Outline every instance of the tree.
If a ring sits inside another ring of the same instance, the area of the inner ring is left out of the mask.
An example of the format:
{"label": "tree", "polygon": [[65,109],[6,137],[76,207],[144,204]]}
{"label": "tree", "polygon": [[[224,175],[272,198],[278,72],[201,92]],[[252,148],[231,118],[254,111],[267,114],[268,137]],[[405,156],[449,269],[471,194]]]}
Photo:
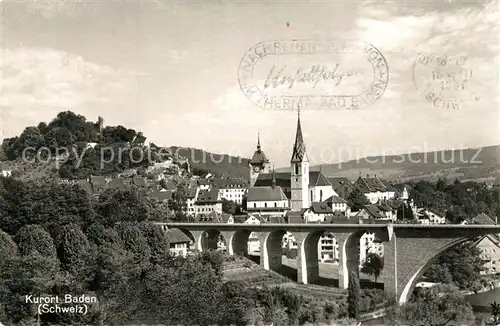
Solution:
{"label": "tree", "polygon": [[27,127],[22,133],[17,141],[15,145],[21,153],[26,148],[32,147],[36,150],[43,146],[45,142],[44,138],[42,134],[38,128],[34,127]]}
{"label": "tree", "polygon": [[187,209],[187,190],[184,184],[180,183],[179,183],[176,190],[173,195],[171,200],[169,202],[169,208],[176,213],[181,212],[185,212]]}
{"label": "tree", "polygon": [[151,262],[154,264],[160,264],[164,261],[169,258],[170,254],[170,247],[165,233],[160,226],[149,223],[140,223],[139,227],[142,233],[146,239],[148,244],[151,249]]}
{"label": "tree", "polygon": [[17,256],[19,252],[18,247],[10,235],[0,230],[0,269],[1,271],[3,265],[7,263],[10,258],[13,257]]}
{"label": "tree", "polygon": [[98,209],[103,219],[103,224],[107,226],[111,226],[118,222],[125,221],[132,221],[139,222],[147,220],[149,217],[149,208],[146,197],[142,193],[131,188],[126,189],[108,189],[99,197],[99,207]]}
{"label": "tree", "polygon": [[383,260],[378,254],[374,253],[369,253],[363,263],[361,271],[366,274],[374,277],[376,283],[377,281],[383,268]]}
{"label": "tree", "polygon": [[75,281],[75,285],[85,286],[92,276],[94,264],[95,254],[93,251],[87,238],[78,225],[71,223],[63,226],[60,231],[56,239],[57,253],[63,269],[71,274]]}
{"label": "tree", "polygon": [[500,322],[500,303],[497,303],[495,300],[494,302],[490,304],[491,309],[492,321],[495,324],[493,325],[498,325]]}
{"label": "tree", "polygon": [[123,222],[116,225],[117,233],[119,234],[124,246],[124,249],[128,251],[133,255],[135,270],[135,272],[139,273],[143,271],[149,264],[151,257],[151,249],[149,245],[147,240],[142,233],[137,222]]}
{"label": "tree", "polygon": [[427,325],[431,326],[446,325],[474,325],[474,315],[470,305],[456,287],[448,286],[436,286],[431,288],[423,289],[409,302],[403,306],[396,308],[395,314],[390,314],[392,324],[401,325]]}
{"label": "tree", "polygon": [[46,257],[57,258],[56,249],[51,235],[38,225],[28,225],[21,228],[17,234],[16,239],[21,255],[26,256],[36,253],[40,254],[42,257]]}
{"label": "tree", "polygon": [[222,201],[222,211],[225,213],[231,214],[235,214],[237,209],[237,203],[236,203],[233,201],[223,198]]}
{"label": "tree", "polygon": [[431,265],[424,275],[430,282],[449,283],[451,278],[451,282],[461,289],[472,289],[481,281],[480,272],[483,268],[483,263],[480,250],[472,242],[467,242],[461,245],[457,245],[447,250]]}
{"label": "tree", "polygon": [[348,317],[357,319],[359,314],[360,291],[360,287],[358,275],[354,270],[349,272],[348,295],[347,301],[348,303]]}
{"label": "tree", "polygon": [[362,193],[359,187],[354,187],[353,191],[351,192],[347,198],[348,203],[352,210],[353,211],[358,211],[360,210],[370,203],[366,196]]}

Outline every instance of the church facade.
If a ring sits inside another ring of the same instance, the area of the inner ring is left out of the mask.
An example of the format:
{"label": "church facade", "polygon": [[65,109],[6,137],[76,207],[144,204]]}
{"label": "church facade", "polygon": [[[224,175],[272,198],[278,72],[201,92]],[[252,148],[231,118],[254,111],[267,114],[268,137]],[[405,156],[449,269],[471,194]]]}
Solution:
{"label": "church facade", "polygon": [[[248,193],[247,206],[253,213],[257,213],[258,203],[255,202],[262,199],[262,193],[279,193],[282,201],[281,191],[286,196],[289,210],[296,212],[302,212],[310,208],[313,202],[322,202],[333,196],[338,196],[328,179],[321,171],[310,171],[310,165],[302,132],[300,116],[300,112],[298,112],[297,125],[292,153],[290,161],[291,172],[281,172],[279,173],[271,172],[271,163],[261,148],[260,137],[258,138],[257,149],[254,153],[249,163],[250,188]],[[268,214],[269,210],[264,210],[260,213],[264,215]],[[270,190],[274,187],[279,187],[279,190]],[[277,200],[274,198],[269,198],[269,200]],[[252,196],[254,192],[257,196]]]}

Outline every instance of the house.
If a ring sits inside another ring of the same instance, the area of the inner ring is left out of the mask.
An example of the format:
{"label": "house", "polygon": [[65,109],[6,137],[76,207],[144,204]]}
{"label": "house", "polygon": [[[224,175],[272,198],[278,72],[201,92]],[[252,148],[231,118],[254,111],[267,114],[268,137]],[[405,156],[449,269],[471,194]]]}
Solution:
{"label": "house", "polygon": [[187,213],[188,215],[192,215],[196,214],[195,205],[196,200],[199,192],[199,188],[187,188],[186,191],[186,205]]}
{"label": "house", "polygon": [[394,198],[397,190],[392,187],[378,179],[375,174],[371,179],[368,174],[367,177],[363,179],[360,175],[357,179],[354,186],[359,188],[361,192],[365,195],[372,204],[375,204],[383,200]]}
{"label": "house", "polygon": [[248,184],[246,181],[238,179],[226,179],[219,178],[211,180],[219,190],[222,199],[233,201],[241,205],[243,203],[243,199],[248,189]]}
{"label": "house", "polygon": [[372,205],[367,205],[356,214],[355,217],[365,219],[394,220],[396,219],[396,215],[393,208],[385,205],[380,204]]}
{"label": "house", "polygon": [[338,263],[339,255],[339,247],[337,242],[333,234],[326,231],[321,237],[318,243],[318,261],[326,263]]}
{"label": "house", "polygon": [[172,200],[173,192],[171,191],[162,191],[156,190],[149,193],[147,195],[155,199],[160,202],[168,202],[171,198]]}
{"label": "house", "polygon": [[437,214],[427,209],[420,209],[417,214],[416,217],[418,220],[420,224],[428,224],[426,225],[433,224],[446,224],[446,219],[444,216],[440,216]]}
{"label": "house", "polygon": [[247,212],[252,213],[259,213],[263,215],[272,215],[283,216],[290,209],[289,202],[281,187],[274,183],[270,186],[252,187],[248,189],[247,200]]}
{"label": "house", "polygon": [[170,247],[170,251],[173,255],[185,257],[187,256],[188,249],[193,241],[185,234],[179,229],[172,228],[166,230],[166,236]]}
{"label": "house", "polygon": [[325,200],[324,203],[327,203],[329,207],[330,207],[332,211],[337,211],[344,212],[346,216],[350,216],[350,208],[348,205],[347,201],[342,198],[339,196],[333,195]]}
{"label": "house", "polygon": [[374,253],[381,257],[385,256],[384,255],[384,250],[383,243],[379,241],[376,237],[374,233],[366,232],[361,236],[360,241],[360,257],[359,255],[360,266],[362,265],[369,253]]}
{"label": "house", "polygon": [[347,199],[351,192],[353,191],[354,187],[353,185],[347,178],[343,177],[327,177],[328,180],[339,197],[344,198],[342,199]]}
{"label": "house", "polygon": [[200,190],[194,204],[194,210],[195,214],[204,214],[212,212],[216,212],[222,215],[222,202],[220,197],[219,190],[215,188],[208,190]]}
{"label": "house", "polygon": [[311,207],[302,212],[302,214],[304,218],[307,222],[320,222],[325,220],[325,216],[333,214],[333,212],[331,208],[327,203],[323,202],[312,202]]}
{"label": "house", "polygon": [[405,202],[409,200],[410,191],[409,186],[408,186],[404,184],[396,184],[394,187],[397,189],[399,198]]}
{"label": "house", "polygon": [[480,274],[495,274],[500,273],[500,236],[492,234],[484,236],[475,243],[477,248],[481,250],[481,257],[484,263],[484,269]]}
{"label": "house", "polygon": [[197,186],[198,186],[200,190],[209,190],[211,185],[210,186],[210,181],[206,179],[201,179],[197,180]]}

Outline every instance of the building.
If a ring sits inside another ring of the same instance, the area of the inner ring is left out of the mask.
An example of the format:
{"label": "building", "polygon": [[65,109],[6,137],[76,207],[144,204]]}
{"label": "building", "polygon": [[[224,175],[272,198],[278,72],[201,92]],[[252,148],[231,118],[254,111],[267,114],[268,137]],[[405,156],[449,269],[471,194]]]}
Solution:
{"label": "building", "polygon": [[168,240],[170,248],[170,251],[173,255],[186,257],[187,253],[192,241],[190,238],[179,229],[172,228],[174,229],[166,229],[166,236]]}
{"label": "building", "polygon": [[243,204],[243,199],[245,195],[248,190],[248,185],[245,181],[237,179],[225,179],[220,178],[211,180],[219,190],[221,199],[229,200],[241,205]]}
{"label": "building", "polygon": [[318,257],[320,262],[331,263],[338,263],[339,255],[339,247],[335,238],[332,233],[324,233],[318,243]]}
{"label": "building", "polygon": [[333,212],[335,211],[339,211],[345,213],[346,217],[350,217],[350,208],[348,205],[347,201],[342,198],[341,197],[336,195],[332,195],[332,196],[328,198],[323,202],[325,203],[330,207]]}
{"label": "building", "polygon": [[364,233],[360,239],[360,256],[359,258],[360,262],[360,266],[362,265],[369,253],[374,253],[381,257],[385,256],[384,255],[384,248],[382,243],[377,240],[374,233]]}
{"label": "building", "polygon": [[200,190],[196,199],[194,203],[194,211],[196,215],[201,214],[206,214],[211,212],[215,212],[221,214],[222,214],[222,202],[220,197],[219,190],[215,188],[208,190]]}
{"label": "building", "polygon": [[484,269],[480,274],[495,274],[500,273],[500,236],[492,234],[483,237],[476,242],[476,246],[481,250],[481,257],[484,263]]}
{"label": "building", "polygon": [[396,193],[396,189],[378,179],[375,174],[371,179],[368,174],[367,177],[363,179],[360,175],[357,179],[354,186],[359,188],[361,192],[365,195],[372,204],[375,204],[381,201],[394,198]]}
{"label": "building", "polygon": [[390,220],[395,221],[397,216],[394,208],[381,204],[377,204],[375,205],[367,205],[356,214],[355,217],[363,219],[371,219]]}
{"label": "building", "polygon": [[328,180],[339,197],[344,198],[342,199],[347,199],[351,192],[353,191],[354,187],[353,185],[347,178],[343,177],[327,177]]}
{"label": "building", "polygon": [[302,213],[303,216],[305,221],[310,222],[321,222],[325,221],[325,217],[328,215],[332,215],[334,213],[333,212],[330,206],[325,202],[313,202],[310,208],[304,210]]}
{"label": "building", "polygon": [[247,200],[247,212],[252,213],[258,213],[261,215],[280,216],[284,216],[289,209],[289,201],[281,187],[276,185],[275,178],[270,186],[252,187],[248,189]]}
{"label": "building", "polygon": [[188,215],[192,215],[196,214],[195,202],[196,202],[198,195],[198,194],[200,190],[198,188],[194,187],[195,188],[191,187],[186,189],[186,199],[187,213]]}
{"label": "building", "polygon": [[257,178],[262,173],[270,173],[270,166],[269,161],[264,152],[262,151],[260,143],[260,135],[258,135],[258,139],[257,148],[249,162],[250,178],[250,186],[254,188]]}
{"label": "building", "polygon": [[428,225],[431,224],[444,224],[446,223],[446,219],[444,216],[440,216],[437,214],[427,209],[419,209],[417,213],[416,218],[418,219],[419,223]]}

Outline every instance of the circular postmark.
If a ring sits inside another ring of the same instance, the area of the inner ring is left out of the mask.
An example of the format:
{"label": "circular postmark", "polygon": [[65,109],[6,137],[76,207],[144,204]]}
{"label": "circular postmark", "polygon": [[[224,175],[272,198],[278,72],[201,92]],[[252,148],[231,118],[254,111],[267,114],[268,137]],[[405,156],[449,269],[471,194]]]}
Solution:
{"label": "circular postmark", "polygon": [[294,109],[355,109],[366,107],[378,100],[384,93],[389,81],[389,69],[385,58],[379,50],[369,43],[356,40],[278,40],[261,42],[251,48],[242,58],[238,71],[238,79],[240,87],[245,96],[261,108],[281,110]]}
{"label": "circular postmark", "polygon": [[413,77],[414,85],[421,94],[433,107],[443,109],[458,110],[464,107],[467,102],[480,100],[477,94],[472,91],[473,79],[473,69],[469,62],[468,57],[464,55],[440,55],[419,53],[415,60],[413,68]]}

